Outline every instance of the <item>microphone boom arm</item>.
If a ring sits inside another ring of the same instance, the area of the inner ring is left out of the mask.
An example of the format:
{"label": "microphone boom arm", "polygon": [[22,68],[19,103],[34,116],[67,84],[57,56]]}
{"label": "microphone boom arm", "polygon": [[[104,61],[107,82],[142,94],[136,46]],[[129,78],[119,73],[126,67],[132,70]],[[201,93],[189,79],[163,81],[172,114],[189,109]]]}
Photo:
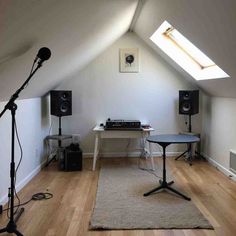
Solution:
{"label": "microphone boom arm", "polygon": [[25,87],[36,72],[42,65],[42,63],[38,63],[37,67],[34,70],[29,76],[19,89],[12,95],[8,102],[5,106],[3,110],[0,114],[0,119],[6,111],[6,110],[11,108],[15,101],[19,96],[20,93]]}

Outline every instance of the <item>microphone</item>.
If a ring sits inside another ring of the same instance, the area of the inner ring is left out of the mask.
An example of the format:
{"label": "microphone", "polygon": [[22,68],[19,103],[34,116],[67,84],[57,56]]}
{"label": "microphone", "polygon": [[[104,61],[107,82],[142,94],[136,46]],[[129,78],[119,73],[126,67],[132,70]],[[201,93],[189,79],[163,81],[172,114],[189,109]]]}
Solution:
{"label": "microphone", "polygon": [[50,49],[46,47],[41,47],[43,48],[40,48],[36,57],[36,61],[38,58],[39,60],[38,64],[41,65],[42,65],[42,63],[46,60],[47,60],[51,57],[51,53]]}

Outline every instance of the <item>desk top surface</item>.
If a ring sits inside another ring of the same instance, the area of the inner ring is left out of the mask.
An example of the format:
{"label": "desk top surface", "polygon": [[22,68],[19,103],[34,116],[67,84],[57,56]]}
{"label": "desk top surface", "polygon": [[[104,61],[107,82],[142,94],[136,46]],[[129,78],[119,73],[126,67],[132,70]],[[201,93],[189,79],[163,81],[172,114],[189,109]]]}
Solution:
{"label": "desk top surface", "polygon": [[103,126],[100,126],[98,125],[94,127],[93,130],[94,131],[98,131],[100,132],[107,131],[105,132],[110,131],[114,132],[112,131],[119,132],[128,131],[135,132],[133,131],[146,132],[153,131],[155,130],[151,127],[149,128],[145,128],[138,130],[133,129],[135,130],[127,129],[128,130],[123,129],[125,130],[105,130]]}
{"label": "desk top surface", "polygon": [[195,143],[200,141],[201,140],[197,137],[192,135],[176,134],[162,134],[164,135],[159,135],[149,136],[147,139],[147,141],[154,143],[163,144],[180,143]]}

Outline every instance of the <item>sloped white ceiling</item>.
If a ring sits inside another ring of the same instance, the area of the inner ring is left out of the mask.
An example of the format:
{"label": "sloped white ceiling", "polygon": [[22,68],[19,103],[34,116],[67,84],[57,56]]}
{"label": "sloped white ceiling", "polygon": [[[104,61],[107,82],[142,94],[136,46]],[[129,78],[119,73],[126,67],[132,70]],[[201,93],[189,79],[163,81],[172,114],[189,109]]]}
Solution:
{"label": "sloped white ceiling", "polygon": [[90,62],[100,53],[128,30],[137,6],[138,0],[23,0],[16,0],[12,1],[4,0],[0,2],[0,101],[8,100],[9,96],[24,82],[28,75],[35,57],[38,51],[42,47],[47,47],[51,49],[52,55],[48,61],[44,62],[43,66],[36,74],[30,82],[27,88],[20,94],[20,98],[26,98],[42,96],[50,90],[57,86],[61,81],[68,78]]}
{"label": "sloped white ceiling", "polygon": [[[57,86],[63,80],[70,78],[86,65],[128,30],[139,0],[19,0],[2,0],[0,4],[0,101],[8,100],[9,96],[25,81],[31,68],[32,63],[40,47],[49,47],[52,52],[52,56],[35,75],[26,89],[20,94],[20,98],[28,98],[41,96]],[[140,14],[133,28],[137,35],[141,38],[162,56],[186,78],[195,83],[204,90],[213,96],[236,97],[236,32],[235,28],[236,18],[236,0],[140,0],[142,7],[137,10]],[[229,79],[196,81],[189,76],[164,54],[148,39],[164,20],[167,20],[204,52],[231,77]]]}
{"label": "sloped white ceiling", "polygon": [[[143,6],[139,17],[135,26],[134,31],[155,50],[161,55],[185,77],[194,82],[205,91],[214,96],[232,97],[236,97],[236,30],[235,26],[236,22],[236,0],[143,0]],[[207,55],[231,77],[227,79],[198,81],[189,76],[172,61],[163,54],[149,39],[149,38],[153,33],[161,24],[165,19],[176,28]]]}

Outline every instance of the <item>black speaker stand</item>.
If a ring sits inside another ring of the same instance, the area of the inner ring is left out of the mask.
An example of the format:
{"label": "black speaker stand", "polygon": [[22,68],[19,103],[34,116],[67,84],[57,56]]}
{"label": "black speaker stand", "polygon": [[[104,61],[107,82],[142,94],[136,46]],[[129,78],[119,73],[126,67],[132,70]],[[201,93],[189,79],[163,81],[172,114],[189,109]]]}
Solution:
{"label": "black speaker stand", "polygon": [[[61,136],[62,135],[61,122],[61,116],[59,116],[59,124],[58,135]],[[45,167],[47,167],[51,162],[56,160],[56,154],[46,163]],[[58,147],[61,147],[61,140],[58,140]]]}
{"label": "black speaker stand", "polygon": [[[181,157],[185,155],[187,153],[189,154],[187,159],[189,163],[190,167],[192,164],[192,154],[191,152],[192,148],[192,144],[190,143],[188,144],[187,145],[187,150],[185,151],[177,157],[174,159],[177,160]],[[188,128],[188,132],[191,133],[192,131],[191,116],[191,114],[189,114]]]}

